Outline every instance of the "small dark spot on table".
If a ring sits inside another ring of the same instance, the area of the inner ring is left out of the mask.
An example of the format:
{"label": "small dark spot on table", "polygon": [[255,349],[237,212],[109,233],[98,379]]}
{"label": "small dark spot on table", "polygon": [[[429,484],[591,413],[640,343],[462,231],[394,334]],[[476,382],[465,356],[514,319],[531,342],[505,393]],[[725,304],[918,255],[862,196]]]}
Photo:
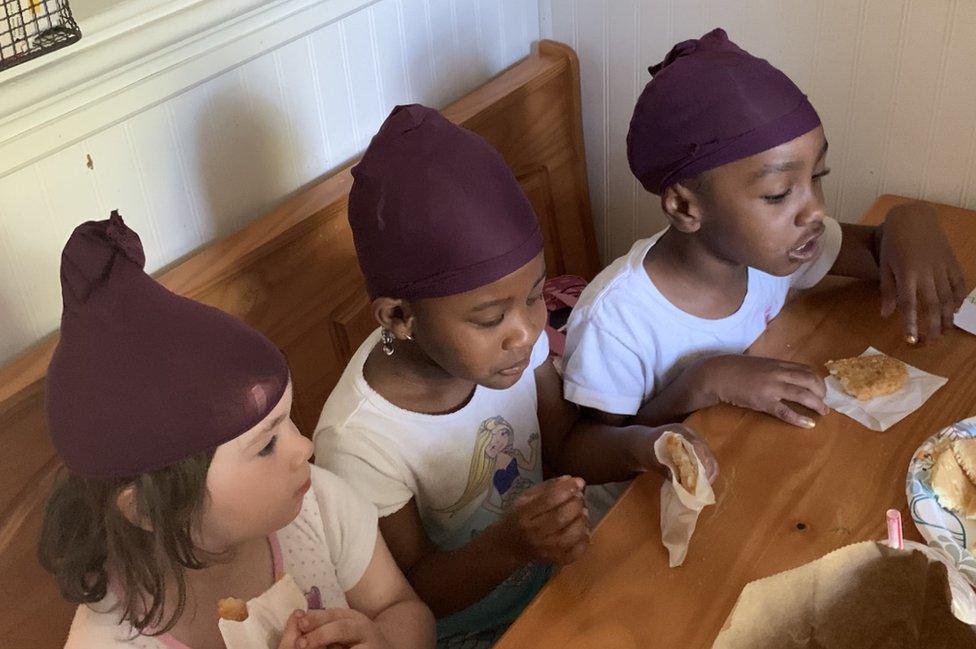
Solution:
{"label": "small dark spot on table", "polygon": [[806,529],[806,524],[802,522],[797,522],[796,525],[797,530],[798,530],[802,531]]}

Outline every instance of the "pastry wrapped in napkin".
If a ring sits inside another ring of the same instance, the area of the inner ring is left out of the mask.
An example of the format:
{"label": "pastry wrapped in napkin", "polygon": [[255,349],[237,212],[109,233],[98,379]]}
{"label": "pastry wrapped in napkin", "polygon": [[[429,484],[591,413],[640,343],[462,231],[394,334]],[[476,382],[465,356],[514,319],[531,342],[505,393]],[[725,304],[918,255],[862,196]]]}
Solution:
{"label": "pastry wrapped in napkin", "polygon": [[[290,575],[286,574],[264,593],[244,603],[231,597],[218,603],[222,617],[217,623],[227,649],[277,649],[289,617],[296,609],[307,610],[308,606],[304,595]],[[225,614],[237,619],[226,619]]]}
{"label": "pastry wrapped in napkin", "polygon": [[976,649],[976,630],[953,616],[947,566],[916,549],[895,550],[882,543],[864,542],[844,547],[803,566],[750,583],[745,587],[711,649]]}
{"label": "pastry wrapped in napkin", "polygon": [[654,447],[656,458],[671,471],[671,480],[664,483],[661,489],[661,521],[662,543],[668,549],[670,567],[680,566],[683,562],[700,513],[704,507],[715,503],[715,496],[707,476],[705,466],[698,457],[692,444],[678,433],[668,431],[656,440]]}

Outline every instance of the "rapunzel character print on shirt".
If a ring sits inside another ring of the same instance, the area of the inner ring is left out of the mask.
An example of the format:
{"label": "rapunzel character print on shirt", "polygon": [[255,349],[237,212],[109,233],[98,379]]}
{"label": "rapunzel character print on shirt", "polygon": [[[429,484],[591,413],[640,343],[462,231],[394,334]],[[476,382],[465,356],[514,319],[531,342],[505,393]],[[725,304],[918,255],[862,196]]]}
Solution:
{"label": "rapunzel character print on shirt", "polygon": [[466,488],[458,500],[448,508],[439,511],[453,515],[467,507],[473,501],[482,498],[481,507],[497,514],[503,514],[519,495],[535,484],[531,477],[527,477],[521,472],[532,473],[539,463],[538,432],[532,432],[527,441],[529,458],[515,446],[515,432],[511,424],[499,415],[482,422],[477,433]]}

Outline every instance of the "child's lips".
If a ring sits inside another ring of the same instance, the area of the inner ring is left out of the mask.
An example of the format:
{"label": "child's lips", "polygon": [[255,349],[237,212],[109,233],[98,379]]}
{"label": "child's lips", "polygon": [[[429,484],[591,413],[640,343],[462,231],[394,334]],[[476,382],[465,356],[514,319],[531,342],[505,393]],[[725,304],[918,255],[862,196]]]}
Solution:
{"label": "child's lips", "polygon": [[512,376],[517,375],[525,371],[528,365],[529,359],[527,358],[512,366],[499,371],[498,373],[505,376]]}
{"label": "child's lips", "polygon": [[817,233],[800,244],[791,249],[788,254],[791,261],[804,263],[813,259],[817,252],[819,247],[819,240],[823,231]]}
{"label": "child's lips", "polygon": [[311,479],[309,478],[296,490],[295,494],[299,497],[303,496],[309,490],[311,486]]}

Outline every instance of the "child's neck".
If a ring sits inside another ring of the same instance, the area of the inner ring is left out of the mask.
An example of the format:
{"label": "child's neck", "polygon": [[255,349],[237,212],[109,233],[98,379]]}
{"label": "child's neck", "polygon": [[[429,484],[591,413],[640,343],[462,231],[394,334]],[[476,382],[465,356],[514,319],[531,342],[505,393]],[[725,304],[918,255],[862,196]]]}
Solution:
{"label": "child's neck", "polygon": [[427,356],[415,343],[408,341],[397,341],[393,355],[386,355],[378,344],[368,356],[363,372],[366,382],[387,401],[405,410],[426,414],[446,414],[462,408],[472,397],[475,387],[473,382],[450,375]]}
{"label": "child's neck", "polygon": [[[270,545],[266,536],[241,543],[228,551],[219,558],[199,557],[207,562],[207,567],[197,570],[187,570],[185,574],[187,599],[184,611],[169,633],[192,649],[224,649],[224,644],[218,628],[217,603],[220,598],[235,597],[246,601],[263,593],[274,584],[274,561]],[[164,619],[168,619],[175,607],[177,592],[175,581],[167,578],[167,609]]]}
{"label": "child's neck", "polygon": [[664,233],[647,254],[643,263],[645,271],[658,290],[676,307],[692,315],[707,319],[720,319],[732,315],[741,307],[748,288],[748,267],[722,258],[706,247],[699,237],[670,228]]}

